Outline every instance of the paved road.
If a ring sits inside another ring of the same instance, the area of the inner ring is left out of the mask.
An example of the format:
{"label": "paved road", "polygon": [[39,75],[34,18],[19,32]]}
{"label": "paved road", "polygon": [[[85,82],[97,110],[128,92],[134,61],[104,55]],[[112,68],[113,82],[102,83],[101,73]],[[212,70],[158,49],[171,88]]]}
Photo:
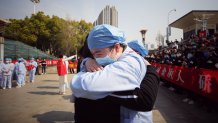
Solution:
{"label": "paved road", "polygon": [[[27,83],[24,87],[20,88],[13,88],[9,90],[8,89],[4,90],[0,89],[0,123],[36,123],[38,122],[43,123],[62,122],[73,121],[74,113],[74,107],[73,103],[70,103],[69,101],[71,93],[70,89],[67,90],[67,94],[63,96],[58,94],[58,89],[59,91],[58,84],[58,78],[57,74],[51,73],[49,74],[48,74],[36,76],[36,82],[32,83]],[[70,74],[72,75],[68,75],[68,80],[70,80],[70,78],[74,75]]]}
{"label": "paved road", "polygon": [[[193,104],[188,104],[187,102],[183,102],[183,98],[184,99],[187,97],[183,94],[179,94],[171,90],[164,86],[160,86],[158,94],[158,97],[155,106],[154,111],[158,111],[161,115],[161,116],[164,120],[164,123],[166,122],[167,123],[218,123],[218,112],[217,107],[212,110],[213,111],[208,111],[208,107],[203,104],[199,101],[198,100]],[[163,123],[163,121],[159,120],[161,121],[155,122],[158,123]]]}
{"label": "paved road", "polygon": [[[58,76],[54,73],[49,73],[51,74],[41,75],[36,77],[36,82],[32,83],[27,83],[27,85],[21,88],[13,88],[9,90],[0,90],[0,123],[60,123],[73,123],[74,109],[74,104],[69,102],[71,93],[70,89],[67,90],[67,95],[61,96],[63,95],[58,95]],[[155,106],[153,113],[154,114],[153,118],[155,123],[217,123],[214,121],[218,121],[218,117],[217,113],[208,113],[204,110],[194,105],[190,105],[186,103],[182,102],[183,96],[175,93],[171,91],[167,88],[163,86],[160,86],[158,97]],[[69,80],[73,77],[73,73],[67,76]]]}

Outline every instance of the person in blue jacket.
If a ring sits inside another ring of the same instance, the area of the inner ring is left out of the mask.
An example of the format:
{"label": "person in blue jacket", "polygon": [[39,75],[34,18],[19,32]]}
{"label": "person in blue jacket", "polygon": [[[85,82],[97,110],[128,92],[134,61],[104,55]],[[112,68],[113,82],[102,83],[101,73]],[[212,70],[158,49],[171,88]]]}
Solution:
{"label": "person in blue jacket", "polygon": [[[122,31],[117,28],[107,25],[99,25],[94,28],[90,33],[88,37],[88,46],[95,59],[99,65],[103,66],[100,71],[96,71],[91,73],[86,71],[84,64],[90,60],[88,58],[84,59],[81,65],[81,72],[76,75],[72,80],[71,87],[73,92],[76,97],[81,97],[94,100],[103,98],[107,96],[111,96],[125,98],[137,98],[137,96],[132,95],[123,97],[112,93],[112,92],[133,90],[140,87],[140,84],[144,77],[146,72],[146,63],[143,57],[139,55],[126,45],[124,35]],[[121,120],[122,123],[143,123],[141,122],[152,123],[152,111],[143,112],[145,111],[137,111],[121,106],[120,110]]]}

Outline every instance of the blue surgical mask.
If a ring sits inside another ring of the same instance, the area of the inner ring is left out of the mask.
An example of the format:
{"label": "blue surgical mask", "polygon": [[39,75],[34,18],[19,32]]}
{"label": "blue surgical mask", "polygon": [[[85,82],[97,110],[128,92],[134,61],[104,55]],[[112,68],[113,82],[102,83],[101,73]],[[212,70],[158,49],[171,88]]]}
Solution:
{"label": "blue surgical mask", "polygon": [[115,60],[111,58],[107,55],[108,56],[106,56],[102,58],[95,58],[98,64],[103,65],[101,66],[106,66],[107,65],[115,62]]}

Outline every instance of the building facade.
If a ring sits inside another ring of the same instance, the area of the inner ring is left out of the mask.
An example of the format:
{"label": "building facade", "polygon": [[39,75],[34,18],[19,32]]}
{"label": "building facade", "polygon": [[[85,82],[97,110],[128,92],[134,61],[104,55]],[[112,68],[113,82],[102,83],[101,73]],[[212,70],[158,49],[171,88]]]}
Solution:
{"label": "building facade", "polygon": [[211,36],[218,32],[218,10],[193,10],[183,16],[177,20],[171,23],[170,26],[176,28],[182,29],[183,31],[183,39],[188,39],[190,36],[195,35],[200,35],[201,32],[205,32],[206,37],[207,36]]}
{"label": "building facade", "polygon": [[98,17],[96,21],[95,20],[93,24],[94,26],[98,25],[103,24],[108,24],[113,26],[118,27],[118,13],[115,7],[115,6],[110,7],[110,6],[107,5],[101,12]]}

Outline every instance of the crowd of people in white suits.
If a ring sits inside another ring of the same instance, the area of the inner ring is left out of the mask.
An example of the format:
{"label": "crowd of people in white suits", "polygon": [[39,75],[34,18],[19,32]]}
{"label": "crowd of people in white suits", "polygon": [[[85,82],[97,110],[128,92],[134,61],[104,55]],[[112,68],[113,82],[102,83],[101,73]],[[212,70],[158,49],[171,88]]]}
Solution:
{"label": "crowd of people in white suits", "polygon": [[29,75],[29,82],[33,83],[34,81],[36,69],[38,65],[34,58],[30,58],[30,60],[29,62],[22,58],[18,58],[16,64],[12,63],[12,59],[10,58],[6,58],[3,60],[4,59],[0,59],[0,85],[2,89],[7,89],[5,88],[11,89],[12,87],[12,80],[16,80],[16,87],[19,88],[25,85],[26,81],[26,76],[28,72]]}

